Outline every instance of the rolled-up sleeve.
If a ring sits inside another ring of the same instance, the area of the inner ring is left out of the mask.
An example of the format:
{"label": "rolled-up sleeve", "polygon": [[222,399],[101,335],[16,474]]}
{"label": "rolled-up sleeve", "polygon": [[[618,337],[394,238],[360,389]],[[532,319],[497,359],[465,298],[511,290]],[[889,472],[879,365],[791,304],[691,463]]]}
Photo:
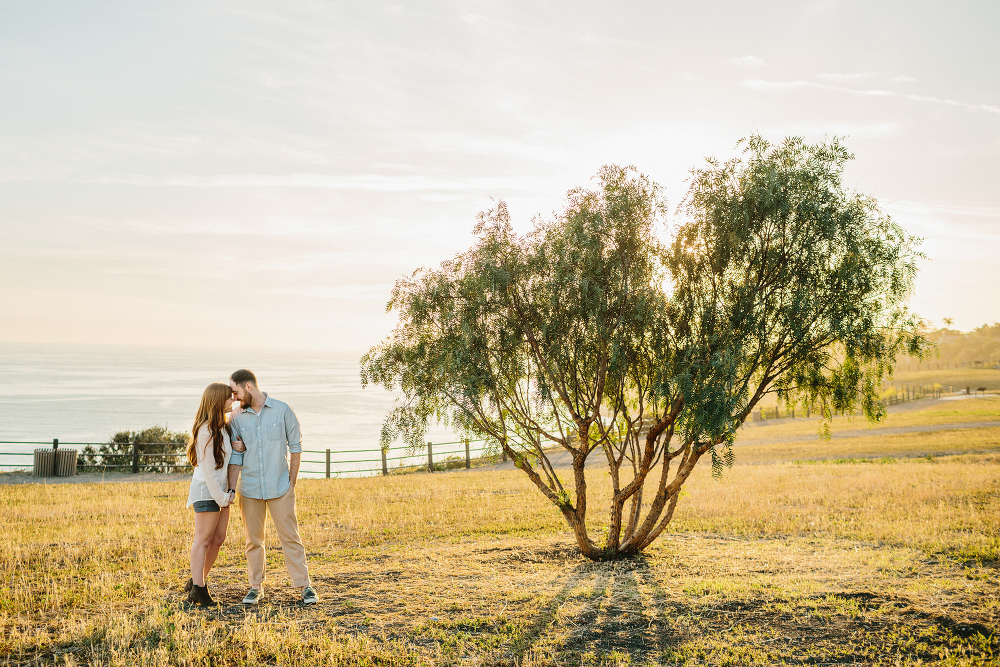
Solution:
{"label": "rolled-up sleeve", "polygon": [[301,441],[300,426],[296,416],[290,407],[286,407],[284,418],[285,432],[289,450],[290,453],[302,453]]}

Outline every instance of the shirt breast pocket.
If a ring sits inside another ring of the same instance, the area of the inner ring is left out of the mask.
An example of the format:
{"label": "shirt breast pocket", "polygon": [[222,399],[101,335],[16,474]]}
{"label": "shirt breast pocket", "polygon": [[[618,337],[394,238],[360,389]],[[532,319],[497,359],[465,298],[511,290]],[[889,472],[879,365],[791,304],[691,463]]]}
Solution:
{"label": "shirt breast pocket", "polygon": [[275,423],[267,425],[267,436],[269,441],[276,442],[284,442],[284,433],[283,424],[279,423]]}
{"label": "shirt breast pocket", "polygon": [[252,429],[246,427],[243,431],[239,432],[234,431],[232,435],[232,439],[241,439],[244,443],[245,446],[249,446],[251,443],[255,442],[256,438],[255,434]]}

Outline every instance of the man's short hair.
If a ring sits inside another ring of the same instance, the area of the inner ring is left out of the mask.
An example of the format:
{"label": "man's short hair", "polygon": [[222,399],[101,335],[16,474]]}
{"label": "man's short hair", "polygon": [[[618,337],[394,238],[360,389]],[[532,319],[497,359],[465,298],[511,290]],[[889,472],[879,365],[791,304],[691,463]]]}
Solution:
{"label": "man's short hair", "polygon": [[252,371],[245,369],[239,369],[230,376],[231,381],[240,386],[250,383],[257,387],[257,379]]}

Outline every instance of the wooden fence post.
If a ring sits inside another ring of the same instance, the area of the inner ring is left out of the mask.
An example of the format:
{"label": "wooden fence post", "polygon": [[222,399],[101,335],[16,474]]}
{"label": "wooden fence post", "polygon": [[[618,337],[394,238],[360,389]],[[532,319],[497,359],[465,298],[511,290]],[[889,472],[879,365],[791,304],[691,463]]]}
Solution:
{"label": "wooden fence post", "polygon": [[54,438],[56,439],[53,439],[53,450],[57,450],[58,448],[59,443],[58,438]]}
{"label": "wooden fence post", "polygon": [[427,464],[428,472],[431,473],[433,472],[433,463],[432,448],[432,444],[429,440],[427,443],[428,457],[428,462]]}
{"label": "wooden fence post", "polygon": [[467,437],[465,440],[465,469],[471,469],[470,450],[470,441]]}
{"label": "wooden fence post", "polygon": [[138,441],[132,443],[132,474],[138,474],[139,470],[139,458]]}
{"label": "wooden fence post", "polygon": [[387,460],[386,453],[386,448],[381,448],[382,473],[384,476],[388,476]]}
{"label": "wooden fence post", "polygon": [[326,474],[326,478],[330,479],[331,475],[331,451],[328,447],[326,450],[326,468],[325,470]]}

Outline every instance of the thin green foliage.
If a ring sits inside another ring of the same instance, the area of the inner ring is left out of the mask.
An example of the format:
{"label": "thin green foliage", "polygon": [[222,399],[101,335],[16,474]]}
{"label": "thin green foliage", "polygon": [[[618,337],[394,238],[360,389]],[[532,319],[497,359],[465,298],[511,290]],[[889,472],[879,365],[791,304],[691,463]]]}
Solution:
{"label": "thin green foliage", "polygon": [[[781,400],[807,402],[828,415],[860,406],[871,421],[885,416],[878,392],[898,353],[922,355],[927,347],[918,319],[904,307],[915,277],[918,241],[880,212],[873,198],[845,191],[840,180],[844,164],[851,157],[838,140],[809,146],[797,138],[775,146],[756,136],[742,142],[742,156],[694,170],[677,226],[669,229],[659,185],[630,167],[605,166],[598,172],[596,188],[570,190],[562,214],[536,220],[530,234],[516,235],[504,202],[479,215],[474,246],[435,269],[421,269],[396,284],[388,306],[399,318],[394,334],[362,357],[362,378],[404,394],[383,424],[383,447],[399,436],[413,448],[422,447],[429,422],[442,421],[507,453],[567,520],[584,555],[598,560],[638,552],[653,542],[670,522],[683,484],[705,453],[717,478],[734,462],[733,443],[737,430],[764,396],[775,392]],[[587,459],[596,452],[606,458],[613,489],[606,540],[600,545],[591,539],[587,524]],[[559,446],[572,456],[572,472],[565,479],[552,467],[546,451]]]}

